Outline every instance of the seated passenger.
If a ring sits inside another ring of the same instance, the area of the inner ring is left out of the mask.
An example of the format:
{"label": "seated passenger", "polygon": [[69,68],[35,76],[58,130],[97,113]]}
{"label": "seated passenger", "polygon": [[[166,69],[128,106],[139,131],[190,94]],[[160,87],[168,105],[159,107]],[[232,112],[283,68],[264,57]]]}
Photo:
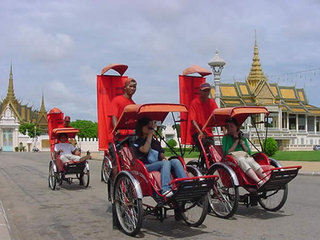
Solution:
{"label": "seated passenger", "polygon": [[247,175],[253,180],[254,180],[258,187],[261,187],[265,182],[266,174],[262,170],[261,166],[251,157],[251,151],[248,142],[246,138],[244,138],[237,121],[235,118],[230,118],[226,120],[226,124],[227,134],[223,137],[222,141],[223,147],[223,151],[225,154],[229,154],[233,156],[242,170]]}
{"label": "seated passenger", "polygon": [[89,154],[83,157],[80,157],[81,152],[70,143],[65,142],[67,141],[68,137],[66,133],[61,133],[58,138],[60,141],[60,143],[55,144],[54,151],[59,154],[60,154],[60,158],[63,163],[65,164],[69,162],[70,160],[76,162],[81,162],[86,160],[91,159],[91,155]]}
{"label": "seated passenger", "polygon": [[145,165],[148,171],[161,171],[161,176],[162,194],[168,197],[172,196],[173,194],[169,185],[171,172],[171,169],[173,169],[176,177],[179,178],[185,178],[187,177],[183,167],[181,163],[178,159],[173,159],[169,161],[165,158],[163,149],[161,146],[160,142],[153,138],[154,128],[156,127],[154,123],[151,119],[147,118],[142,118],[138,120],[136,127],[136,133],[138,137],[134,144],[134,148],[137,156]]}

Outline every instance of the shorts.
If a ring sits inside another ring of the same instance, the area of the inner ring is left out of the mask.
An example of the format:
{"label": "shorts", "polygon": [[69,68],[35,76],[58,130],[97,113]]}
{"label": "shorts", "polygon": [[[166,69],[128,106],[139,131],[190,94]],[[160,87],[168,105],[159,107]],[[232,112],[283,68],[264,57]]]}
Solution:
{"label": "shorts", "polygon": [[234,157],[242,171],[247,172],[250,168],[255,172],[261,168],[261,167],[247,152],[241,151],[236,151],[229,153]]}

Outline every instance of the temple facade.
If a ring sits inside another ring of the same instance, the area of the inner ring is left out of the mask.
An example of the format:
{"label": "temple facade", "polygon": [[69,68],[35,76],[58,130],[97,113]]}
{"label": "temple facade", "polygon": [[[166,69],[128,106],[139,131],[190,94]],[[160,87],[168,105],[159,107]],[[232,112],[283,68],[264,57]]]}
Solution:
{"label": "temple facade", "polygon": [[[269,83],[267,78],[264,74],[261,67],[257,43],[255,39],[253,60],[250,72],[245,82],[235,82],[231,84],[220,83],[220,89],[221,97],[220,101],[221,107],[246,106],[264,106],[269,110],[270,114],[268,120],[268,137],[274,138],[278,143],[279,149],[284,150],[309,150],[313,148],[313,145],[320,145],[320,108],[309,104],[305,91],[301,88],[297,88],[293,86],[281,86],[275,83]],[[259,141],[253,129],[251,120],[249,119],[244,130],[249,132],[251,140],[257,145]],[[258,127],[260,133],[264,136],[265,128],[262,123]],[[257,122],[263,120],[263,116],[259,119],[253,119]],[[211,92],[212,96],[216,93],[214,87]]]}
{"label": "temple facade", "polygon": [[40,129],[42,134],[46,134],[47,130],[47,114],[44,103],[44,98],[42,94],[42,99],[40,111],[35,110],[31,107],[26,104],[24,105],[16,99],[14,91],[12,65],[10,67],[9,81],[7,94],[5,98],[0,102],[0,147],[2,151],[14,151],[16,146],[17,148],[20,142],[25,142],[23,139],[27,138],[19,133],[19,128],[20,124],[25,123],[33,123]]}

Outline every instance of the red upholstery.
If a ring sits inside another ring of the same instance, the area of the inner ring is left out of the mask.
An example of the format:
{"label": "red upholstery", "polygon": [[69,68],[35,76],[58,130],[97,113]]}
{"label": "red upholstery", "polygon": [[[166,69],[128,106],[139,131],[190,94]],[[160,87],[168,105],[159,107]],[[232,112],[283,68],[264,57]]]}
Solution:
{"label": "red upholstery", "polygon": [[209,148],[212,158],[213,162],[221,162],[222,159],[224,155],[223,153],[222,146],[220,145],[216,145],[218,146],[210,146]]}
{"label": "red upholstery", "polygon": [[132,153],[129,147],[123,147],[120,151],[122,158],[123,167],[127,169],[129,169],[133,159],[134,158]]}

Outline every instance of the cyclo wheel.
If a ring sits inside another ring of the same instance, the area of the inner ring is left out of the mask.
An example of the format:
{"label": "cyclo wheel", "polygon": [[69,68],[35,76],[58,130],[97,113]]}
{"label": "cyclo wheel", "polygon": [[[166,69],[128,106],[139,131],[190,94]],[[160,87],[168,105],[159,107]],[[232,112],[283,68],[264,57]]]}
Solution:
{"label": "cyclo wheel", "polygon": [[51,161],[49,165],[49,170],[48,183],[49,187],[53,190],[55,190],[57,180],[56,178],[56,174],[54,170],[53,164]]}
{"label": "cyclo wheel", "polygon": [[208,198],[206,194],[199,199],[192,200],[184,202],[180,205],[179,209],[180,214],[182,218],[189,226],[196,227],[200,226],[204,221],[206,217],[209,207]]}
{"label": "cyclo wheel", "polygon": [[117,179],[115,184],[114,199],[115,209],[117,218],[122,229],[127,235],[134,236],[140,231],[142,224],[142,217],[143,213],[142,200],[138,198],[137,192],[133,182],[127,175],[122,175]]}
{"label": "cyclo wheel", "polygon": [[112,165],[111,160],[107,157],[105,157],[102,162],[101,173],[101,180],[106,183],[108,183],[111,173],[112,169]]}
{"label": "cyclo wheel", "polygon": [[[281,209],[285,203],[287,199],[288,193],[288,188],[287,184],[282,187],[276,190],[270,191],[266,191],[259,195],[258,201],[261,206],[265,209],[269,211],[277,211]],[[279,167],[273,162],[271,162],[271,165],[275,167]]]}
{"label": "cyclo wheel", "polygon": [[[189,226],[196,227],[201,225],[204,221],[208,212],[209,207],[207,194],[205,195],[200,198],[182,202],[182,203],[178,204],[179,208],[179,213],[182,218]],[[189,177],[196,176],[200,176],[201,174],[199,170],[193,166],[191,165],[187,165],[187,170]]]}
{"label": "cyclo wheel", "polygon": [[269,211],[277,211],[281,209],[285,203],[287,199],[288,192],[288,188],[287,184],[277,190],[263,192],[263,194],[259,195],[258,201],[261,206],[265,209]]}
{"label": "cyclo wheel", "polygon": [[82,173],[80,175],[80,182],[82,182],[82,185],[87,188],[89,186],[90,178],[90,173],[89,169],[85,166]]}
{"label": "cyclo wheel", "polygon": [[218,217],[227,219],[234,215],[237,210],[239,201],[239,191],[238,186],[235,185],[234,180],[228,170],[222,166],[217,165],[212,168],[208,173],[208,175],[218,175],[219,179],[215,181],[213,187],[209,193],[209,204],[211,209]]}

